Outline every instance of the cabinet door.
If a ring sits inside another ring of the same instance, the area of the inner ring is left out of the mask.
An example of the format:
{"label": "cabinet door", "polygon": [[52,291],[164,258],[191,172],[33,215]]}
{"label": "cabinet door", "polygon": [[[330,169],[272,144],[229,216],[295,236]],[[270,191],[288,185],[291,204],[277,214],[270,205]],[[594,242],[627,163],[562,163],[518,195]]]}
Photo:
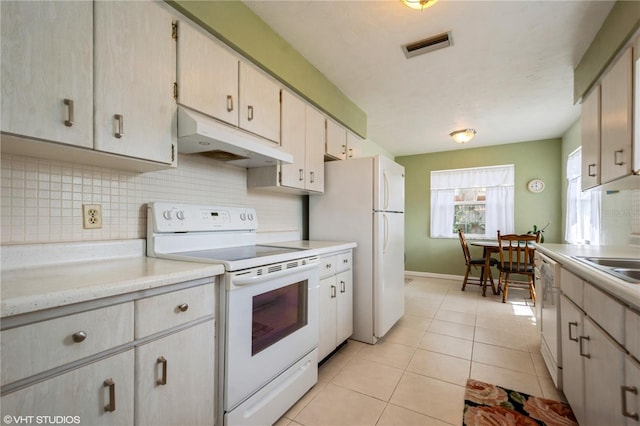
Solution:
{"label": "cabinet door", "polygon": [[331,119],[326,119],[326,138],[325,153],[334,158],[342,160],[346,159],[347,145],[347,133],[345,129]]}
{"label": "cabinet door", "polygon": [[280,170],[281,174],[280,181],[281,185],[294,188],[305,189],[305,178],[306,174],[305,163],[305,103],[300,99],[288,92],[283,90],[282,94],[281,117],[281,145],[284,150],[293,155],[293,163],[289,164],[282,164]]}
{"label": "cabinet door", "polygon": [[601,153],[602,171],[601,182],[605,183],[631,173],[632,149],[632,104],[633,100],[632,81],[633,62],[632,57],[632,48],[628,48],[615,64],[604,76],[601,83],[602,91],[601,107],[602,127]]}
{"label": "cabinet door", "polygon": [[347,130],[347,158],[351,159],[352,158],[358,158],[363,156],[363,147],[364,141],[358,136]]}
{"label": "cabinet door", "polygon": [[600,157],[601,153],[600,142],[601,133],[600,110],[600,98],[601,88],[599,84],[592,91],[583,101],[582,106],[581,128],[582,138],[582,168],[581,177],[583,190],[599,185],[601,177],[601,166]]}
{"label": "cabinet door", "polygon": [[318,360],[322,360],[324,358],[336,348],[336,326],[337,304],[336,300],[338,291],[337,287],[336,276],[334,275],[320,280],[320,294],[319,327]]}
{"label": "cabinet door", "polygon": [[562,324],[561,329],[562,365],[563,365],[562,379],[563,383],[563,391],[574,412],[579,424],[585,424],[586,419],[585,415],[584,388],[584,374],[583,359],[580,355],[580,337],[583,333],[584,314],[563,294],[560,299]]}
{"label": "cabinet door", "polygon": [[324,148],[325,132],[324,117],[318,110],[308,105],[306,107],[306,149],[307,189],[313,191],[320,192],[324,192]]}
{"label": "cabinet door", "polygon": [[89,148],[93,148],[93,3],[84,1],[1,1],[0,5],[1,25],[1,130],[4,132]]}
{"label": "cabinet door", "polygon": [[[134,418],[134,360],[133,349],[125,352],[82,367],[6,395],[1,398],[2,416],[75,416],[79,417],[79,424],[96,425],[132,425]],[[50,424],[55,422],[51,421],[45,423]]]}
{"label": "cabinet door", "polygon": [[176,104],[173,98],[173,85],[175,81],[175,42],[172,37],[172,17],[163,6],[149,1],[135,2],[102,2],[94,2],[95,13],[95,149],[102,151],[170,164],[175,156],[173,144],[176,136],[175,120]]}
{"label": "cabinet door", "polygon": [[135,415],[135,424],[140,425],[214,425],[214,394],[215,386],[214,373],[215,359],[214,342],[215,332],[214,321],[211,320],[135,348],[135,376],[136,380],[135,393],[136,398]]}
{"label": "cabinet door", "polygon": [[583,346],[583,355],[588,357],[585,361],[585,389],[586,425],[600,426],[605,425],[619,425],[625,423],[625,418],[622,414],[620,398],[621,392],[621,386],[624,382],[624,352],[598,327],[588,317],[584,323],[584,334],[588,339]]}
{"label": "cabinet door", "polygon": [[240,78],[240,102],[239,125],[244,129],[277,143],[280,143],[280,87],[271,79],[247,63],[240,62],[239,72]]}
{"label": "cabinet door", "polygon": [[337,304],[336,327],[336,344],[340,344],[350,337],[353,333],[353,292],[352,271],[350,270],[339,273],[336,277],[337,287]]}
{"label": "cabinet door", "polygon": [[238,58],[218,42],[186,22],[180,22],[177,50],[178,65],[178,91],[180,104],[214,117],[235,126],[238,126]]}
{"label": "cabinet door", "polygon": [[638,417],[640,414],[640,365],[630,357],[628,355],[625,359],[624,383],[621,389],[621,398],[624,398],[621,405],[622,409],[622,413],[626,419],[626,426],[638,426]]}

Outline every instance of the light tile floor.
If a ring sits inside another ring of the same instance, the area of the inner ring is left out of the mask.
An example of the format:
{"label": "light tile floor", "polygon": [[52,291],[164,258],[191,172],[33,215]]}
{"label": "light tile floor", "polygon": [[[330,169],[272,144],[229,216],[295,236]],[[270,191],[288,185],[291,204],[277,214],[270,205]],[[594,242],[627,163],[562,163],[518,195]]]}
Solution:
{"label": "light tile floor", "polygon": [[565,400],[550,378],[539,350],[539,337],[535,320],[535,310],[526,291],[511,290],[506,304],[488,291],[487,297],[482,297],[479,286],[471,285],[462,293],[460,281],[407,276],[406,293],[406,313],[384,338],[374,346],[351,340],[319,369],[319,382],[277,422],[277,426],[392,425],[461,425],[465,384],[468,377],[531,394],[557,400]]}

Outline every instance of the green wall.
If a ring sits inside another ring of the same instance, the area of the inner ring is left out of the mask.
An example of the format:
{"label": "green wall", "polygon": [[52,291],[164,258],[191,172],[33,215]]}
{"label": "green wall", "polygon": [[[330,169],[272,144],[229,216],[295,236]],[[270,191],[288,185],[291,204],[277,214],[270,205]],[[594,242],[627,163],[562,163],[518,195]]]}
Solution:
{"label": "green wall", "polygon": [[367,125],[367,115],[300,54],[245,5],[239,1],[201,1],[167,0],[170,5],[198,24],[270,74],[360,136],[366,139]]}
{"label": "green wall", "polygon": [[[561,209],[562,183],[561,179],[562,139],[553,139],[518,143],[480,148],[472,148],[460,150],[408,156],[396,157],[395,161],[405,167],[405,203],[406,225],[405,245],[406,261],[405,270],[410,271],[459,275],[463,275],[465,270],[462,254],[458,239],[430,239],[430,171],[509,164],[515,164],[515,231],[521,234],[531,230],[533,225],[544,226],[547,222],[551,222],[544,234],[546,242],[558,243],[562,241],[562,220]],[[526,188],[527,182],[534,178],[542,178],[546,184],[545,190],[539,194],[530,193]],[[472,256],[481,256],[480,248],[472,248]]]}
{"label": "green wall", "polygon": [[640,26],[640,2],[636,0],[621,0],[616,2],[591,44],[574,71],[574,102],[578,102],[588,91],[620,50]]}

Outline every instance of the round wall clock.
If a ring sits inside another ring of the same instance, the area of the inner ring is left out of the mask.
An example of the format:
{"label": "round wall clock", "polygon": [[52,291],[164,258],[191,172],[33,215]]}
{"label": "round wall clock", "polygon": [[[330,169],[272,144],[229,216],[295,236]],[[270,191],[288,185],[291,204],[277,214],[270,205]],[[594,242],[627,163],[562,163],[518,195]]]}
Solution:
{"label": "round wall clock", "polygon": [[543,180],[539,179],[533,179],[528,182],[527,186],[528,190],[534,193],[539,193],[543,191],[545,187],[545,184]]}

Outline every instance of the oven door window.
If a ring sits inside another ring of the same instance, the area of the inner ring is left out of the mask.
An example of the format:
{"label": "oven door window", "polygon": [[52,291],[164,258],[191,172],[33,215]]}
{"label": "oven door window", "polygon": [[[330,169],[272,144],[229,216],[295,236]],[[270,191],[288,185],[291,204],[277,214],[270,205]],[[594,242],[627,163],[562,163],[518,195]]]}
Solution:
{"label": "oven door window", "polygon": [[254,296],[252,303],[252,356],[274,344],[303,327],[307,324],[308,310],[307,296],[308,292],[308,281],[305,280]]}

